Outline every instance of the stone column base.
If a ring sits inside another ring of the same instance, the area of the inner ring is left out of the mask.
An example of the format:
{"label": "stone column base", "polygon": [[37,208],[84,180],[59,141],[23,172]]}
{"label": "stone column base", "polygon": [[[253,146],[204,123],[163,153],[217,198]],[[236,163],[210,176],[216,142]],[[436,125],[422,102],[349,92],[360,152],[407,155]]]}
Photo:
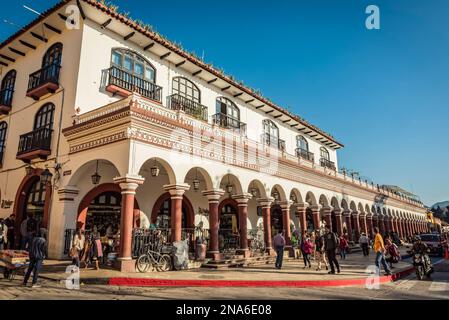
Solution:
{"label": "stone column base", "polygon": [[251,256],[251,251],[248,249],[240,249],[236,251],[237,255],[243,255],[245,259],[246,258],[250,258]]}
{"label": "stone column base", "polygon": [[131,259],[129,260],[121,260],[119,259],[114,262],[114,268],[118,269],[120,272],[129,273],[135,273],[136,271],[136,260]]}
{"label": "stone column base", "polygon": [[222,253],[218,252],[208,252],[207,255],[208,258],[210,258],[215,261],[223,260],[224,259],[224,255]]}

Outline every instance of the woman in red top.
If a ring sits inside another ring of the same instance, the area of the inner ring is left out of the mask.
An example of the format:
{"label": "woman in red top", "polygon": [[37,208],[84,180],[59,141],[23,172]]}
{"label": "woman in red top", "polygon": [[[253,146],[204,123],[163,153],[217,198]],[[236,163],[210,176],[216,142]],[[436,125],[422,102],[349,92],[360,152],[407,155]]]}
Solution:
{"label": "woman in red top", "polygon": [[349,246],[348,242],[344,236],[340,236],[339,246],[340,256],[342,259],[346,259],[346,254]]}
{"label": "woman in red top", "polygon": [[308,267],[309,268],[311,268],[310,256],[313,251],[313,244],[311,240],[309,235],[307,235],[302,245],[302,249],[304,264],[304,269]]}

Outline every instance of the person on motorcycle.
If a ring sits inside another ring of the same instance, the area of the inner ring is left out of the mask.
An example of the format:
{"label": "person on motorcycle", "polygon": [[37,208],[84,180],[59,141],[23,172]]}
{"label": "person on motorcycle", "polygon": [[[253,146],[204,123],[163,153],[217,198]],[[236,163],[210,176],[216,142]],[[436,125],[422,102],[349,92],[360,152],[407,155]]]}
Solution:
{"label": "person on motorcycle", "polygon": [[419,236],[415,236],[414,239],[414,243],[412,249],[412,254],[420,254],[424,257],[425,269],[426,270],[432,269],[431,268],[431,261],[429,256],[428,253],[430,250],[426,244],[425,243],[421,241],[421,237]]}

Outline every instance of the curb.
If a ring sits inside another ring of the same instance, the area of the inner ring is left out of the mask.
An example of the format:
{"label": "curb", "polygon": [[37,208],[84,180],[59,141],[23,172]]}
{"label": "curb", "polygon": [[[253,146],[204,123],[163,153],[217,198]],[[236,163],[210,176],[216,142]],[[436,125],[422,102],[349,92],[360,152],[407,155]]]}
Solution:
{"label": "curb", "polygon": [[[356,286],[365,285],[372,278],[368,277],[366,278],[334,280],[320,280],[298,281],[258,281],[250,280],[246,281],[234,280],[179,280],[157,279],[127,278],[113,278],[109,279],[108,285],[115,286],[140,287],[294,287],[298,288],[311,287],[335,287]],[[414,267],[410,267],[391,276],[383,276],[379,278],[379,283],[386,283],[395,281],[414,272]]]}

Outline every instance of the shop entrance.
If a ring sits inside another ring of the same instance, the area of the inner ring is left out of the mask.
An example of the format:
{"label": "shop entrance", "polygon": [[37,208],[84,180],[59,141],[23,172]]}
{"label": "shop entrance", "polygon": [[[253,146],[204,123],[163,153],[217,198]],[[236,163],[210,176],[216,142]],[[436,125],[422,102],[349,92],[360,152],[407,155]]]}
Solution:
{"label": "shop entrance", "polygon": [[283,230],[283,216],[282,209],[280,206],[276,205],[271,208],[271,226],[272,228],[271,232],[272,236],[273,237]]}
{"label": "shop entrance", "polygon": [[231,200],[221,204],[219,231],[219,241],[220,251],[223,252],[229,250],[235,250],[239,248],[239,229],[238,208],[237,203]]}
{"label": "shop entrance", "polygon": [[96,233],[101,237],[112,237],[117,234],[120,229],[121,209],[121,194],[116,192],[106,192],[95,197],[89,205],[87,211],[85,231],[91,233]]}
{"label": "shop entrance", "polygon": [[35,179],[30,188],[27,194],[26,193],[25,203],[22,221],[24,220],[31,214],[38,223],[38,226],[41,226],[44,216],[44,210],[46,194],[46,189],[44,185],[40,183],[40,179]]}

